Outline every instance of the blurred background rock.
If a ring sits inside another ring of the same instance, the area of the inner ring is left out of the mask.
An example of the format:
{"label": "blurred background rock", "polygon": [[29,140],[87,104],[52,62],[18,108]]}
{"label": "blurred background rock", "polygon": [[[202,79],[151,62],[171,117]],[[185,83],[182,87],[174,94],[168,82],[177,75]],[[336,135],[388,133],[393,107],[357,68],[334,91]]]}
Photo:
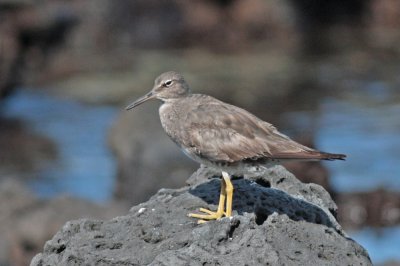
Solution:
{"label": "blurred background rock", "polygon": [[[149,103],[128,114],[122,109],[126,104],[149,90],[155,77],[164,71],[175,70],[183,73],[194,91],[211,95],[244,108],[273,123],[292,138],[325,151],[347,153],[350,159],[343,163],[320,164],[316,163],[288,164],[287,168],[303,181],[320,183],[332,194],[339,206],[338,219],[352,236],[367,249],[375,263],[393,265],[400,260],[400,186],[398,181],[400,158],[400,91],[400,4],[397,0],[339,1],[208,0],[204,1],[163,0],[115,1],[108,0],[68,1],[0,0],[0,163],[1,197],[16,200],[2,201],[0,231],[9,233],[0,245],[0,265],[23,265],[65,221],[78,217],[92,216],[105,219],[127,210],[128,206],[146,200],[161,187],[180,187],[198,166],[185,157],[165,135],[159,122],[156,103]],[[57,218],[45,212],[57,212]]]}

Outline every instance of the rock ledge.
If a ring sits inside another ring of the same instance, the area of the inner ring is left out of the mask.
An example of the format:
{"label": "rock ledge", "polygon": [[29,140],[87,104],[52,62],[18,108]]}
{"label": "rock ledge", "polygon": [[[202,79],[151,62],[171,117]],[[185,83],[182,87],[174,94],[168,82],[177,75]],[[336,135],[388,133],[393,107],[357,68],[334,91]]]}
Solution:
{"label": "rock ledge", "polygon": [[50,240],[45,244],[43,252],[35,256],[30,265],[258,265],[372,265],[368,254],[359,244],[347,237],[335,219],[336,206],[326,191],[318,185],[301,183],[282,167],[276,166],[261,176],[232,181],[235,187],[234,204],[234,217],[197,225],[196,220],[185,216],[201,207],[215,209],[219,192],[219,181],[205,168],[200,168],[189,180],[193,186],[175,190],[163,188],[148,201],[132,208],[128,214],[106,221],[83,219],[69,222]]}

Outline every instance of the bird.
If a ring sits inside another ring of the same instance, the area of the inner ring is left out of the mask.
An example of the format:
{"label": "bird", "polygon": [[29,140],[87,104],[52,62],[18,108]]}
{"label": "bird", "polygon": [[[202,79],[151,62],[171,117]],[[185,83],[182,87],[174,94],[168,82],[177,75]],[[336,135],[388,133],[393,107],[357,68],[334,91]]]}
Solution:
{"label": "bird", "polygon": [[149,100],[156,99],[161,100],[162,104],[159,109],[159,114],[162,126],[166,133],[190,159],[222,173],[221,188],[218,206],[216,211],[200,208],[198,213],[188,213],[189,217],[197,218],[199,223],[232,216],[233,186],[230,176],[240,176],[258,172],[280,163],[290,161],[345,160],[347,155],[322,152],[303,145],[293,140],[278,131],[276,127],[269,123],[264,121],[242,108],[226,103],[206,94],[194,94],[182,75],[174,71],[168,71],[160,75],[155,79],[153,88],[146,94],[130,104],[125,109],[130,110]]}

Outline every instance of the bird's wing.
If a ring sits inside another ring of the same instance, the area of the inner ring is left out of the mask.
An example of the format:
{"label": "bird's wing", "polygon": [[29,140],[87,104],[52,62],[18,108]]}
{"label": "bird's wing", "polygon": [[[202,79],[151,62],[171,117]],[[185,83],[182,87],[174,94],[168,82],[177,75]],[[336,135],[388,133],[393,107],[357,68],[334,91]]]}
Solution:
{"label": "bird's wing", "polygon": [[185,125],[185,129],[187,136],[185,146],[189,147],[189,152],[194,153],[199,156],[212,161],[233,162],[248,159],[256,160],[262,158],[269,158],[296,159],[296,155],[300,159],[304,157],[299,155],[318,153],[318,152],[310,148],[304,146],[292,140],[288,137],[282,134],[272,125],[259,119],[250,113],[238,107],[215,100],[201,104],[186,114]]}

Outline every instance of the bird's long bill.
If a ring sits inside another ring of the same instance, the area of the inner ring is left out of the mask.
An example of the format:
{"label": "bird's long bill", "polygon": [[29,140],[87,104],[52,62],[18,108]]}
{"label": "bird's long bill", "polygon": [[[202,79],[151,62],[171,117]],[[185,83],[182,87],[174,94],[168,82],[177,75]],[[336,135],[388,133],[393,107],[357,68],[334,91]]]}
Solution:
{"label": "bird's long bill", "polygon": [[155,97],[153,93],[154,92],[150,92],[148,93],[135,101],[126,107],[126,110],[129,110],[136,107],[141,104],[149,100],[154,98]]}

